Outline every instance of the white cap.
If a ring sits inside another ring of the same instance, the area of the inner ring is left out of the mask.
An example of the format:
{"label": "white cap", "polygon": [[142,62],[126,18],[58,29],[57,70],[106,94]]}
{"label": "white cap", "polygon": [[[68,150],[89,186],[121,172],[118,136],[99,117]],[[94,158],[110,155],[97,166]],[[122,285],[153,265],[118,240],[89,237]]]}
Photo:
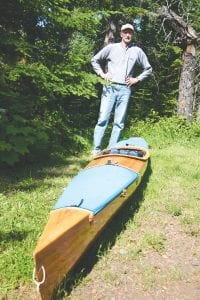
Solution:
{"label": "white cap", "polygon": [[127,29],[132,29],[130,30],[134,31],[134,29],[133,25],[127,23],[127,24],[122,25],[121,30],[122,31],[123,31]]}

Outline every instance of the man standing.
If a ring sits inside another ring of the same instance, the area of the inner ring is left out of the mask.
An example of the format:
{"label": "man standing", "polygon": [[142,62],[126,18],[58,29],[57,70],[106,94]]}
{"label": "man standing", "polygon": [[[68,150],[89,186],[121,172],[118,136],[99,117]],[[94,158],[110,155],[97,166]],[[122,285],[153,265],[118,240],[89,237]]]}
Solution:
{"label": "man standing", "polygon": [[[94,146],[92,151],[92,155],[97,155],[101,150],[101,146],[105,131],[109,121],[110,116],[114,106],[115,106],[113,127],[108,147],[111,147],[119,141],[121,132],[124,128],[124,124],[129,100],[131,93],[131,87],[144,79],[152,73],[152,69],[145,54],[142,49],[133,44],[132,42],[134,31],[132,24],[126,24],[121,27],[120,37],[121,35],[121,42],[107,45],[94,56],[91,61],[94,71],[105,80],[108,82],[104,85],[101,100],[100,111],[98,121],[95,127],[94,134]],[[136,64],[141,65],[143,72],[138,76],[133,78],[134,70]],[[102,68],[102,64],[106,63],[107,67],[107,73]]]}

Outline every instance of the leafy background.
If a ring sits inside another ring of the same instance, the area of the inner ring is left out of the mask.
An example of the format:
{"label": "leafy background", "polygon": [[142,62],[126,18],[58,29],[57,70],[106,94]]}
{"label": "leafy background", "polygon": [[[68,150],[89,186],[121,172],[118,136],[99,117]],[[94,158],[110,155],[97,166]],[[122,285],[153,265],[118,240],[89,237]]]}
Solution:
{"label": "leafy background", "polygon": [[[102,46],[107,26],[110,20],[115,21],[118,30],[123,22],[133,22],[136,30],[135,41],[146,52],[153,67],[153,76],[136,87],[133,94],[127,122],[128,127],[132,121],[143,120],[148,117],[154,120],[164,116],[169,117],[176,113],[179,77],[181,65],[181,50],[173,41],[173,34],[165,27],[166,34],[162,27],[161,20],[155,17],[155,13],[160,6],[167,3],[164,1],[110,1],[80,1],[60,0],[56,1],[44,0],[14,0],[9,1],[1,0],[0,5],[0,32],[1,36],[0,45],[0,162],[12,165],[17,162],[38,159],[56,152],[76,152],[91,146],[94,125],[97,119],[101,89],[100,79],[95,75],[91,68],[90,59]],[[167,1],[168,5],[192,25],[198,33],[199,29],[199,1]],[[120,40],[116,32],[116,41]],[[166,36],[170,32],[170,39]]]}

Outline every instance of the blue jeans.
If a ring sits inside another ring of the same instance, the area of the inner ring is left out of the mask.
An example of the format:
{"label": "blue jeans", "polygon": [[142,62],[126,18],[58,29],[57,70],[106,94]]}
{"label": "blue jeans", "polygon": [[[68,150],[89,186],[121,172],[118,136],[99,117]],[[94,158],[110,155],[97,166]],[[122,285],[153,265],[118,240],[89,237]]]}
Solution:
{"label": "blue jeans", "polygon": [[125,85],[114,84],[110,85],[104,85],[101,100],[100,111],[98,121],[95,127],[94,134],[94,150],[100,150],[105,131],[108,124],[111,113],[114,106],[115,106],[113,127],[108,147],[112,147],[116,143],[118,142],[120,138],[121,132],[124,128],[124,124],[128,105],[131,93],[131,88]]}

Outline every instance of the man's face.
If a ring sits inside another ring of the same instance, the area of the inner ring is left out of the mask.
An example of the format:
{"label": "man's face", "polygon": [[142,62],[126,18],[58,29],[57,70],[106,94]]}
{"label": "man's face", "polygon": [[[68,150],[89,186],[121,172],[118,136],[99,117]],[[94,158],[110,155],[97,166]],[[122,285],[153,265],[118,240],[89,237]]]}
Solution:
{"label": "man's face", "polygon": [[126,29],[122,31],[121,30],[120,35],[121,37],[123,42],[126,44],[128,44],[132,41],[133,37],[133,31],[130,29]]}

